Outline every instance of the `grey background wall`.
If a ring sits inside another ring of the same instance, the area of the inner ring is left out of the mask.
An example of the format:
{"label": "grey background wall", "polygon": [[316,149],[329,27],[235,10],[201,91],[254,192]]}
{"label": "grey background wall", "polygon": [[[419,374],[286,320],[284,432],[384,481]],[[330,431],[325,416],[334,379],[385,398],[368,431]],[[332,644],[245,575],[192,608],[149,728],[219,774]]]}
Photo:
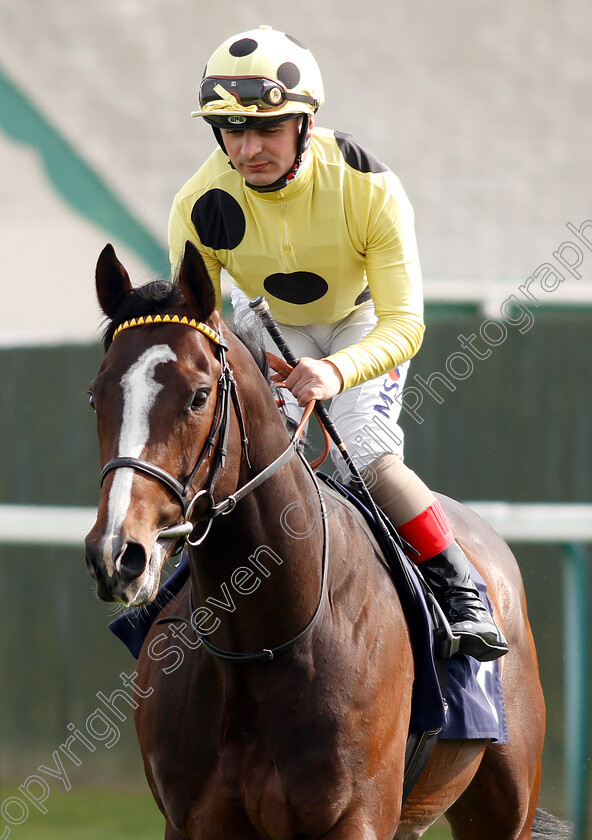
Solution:
{"label": "grey background wall", "polygon": [[[565,237],[565,224],[590,218],[592,56],[588,36],[592,26],[592,7],[584,0],[529,0],[491,4],[462,0],[405,0],[357,2],[353,0],[302,0],[297,4],[228,0],[208,4],[187,0],[104,0],[90,5],[68,0],[0,0],[0,70],[18,87],[157,239],[164,243],[171,198],[214,146],[210,130],[190,117],[206,57],[228,35],[266,23],[293,34],[313,50],[324,73],[327,100],[318,115],[319,123],[353,133],[399,174],[415,208],[427,295],[442,295],[452,288],[500,302],[550,256]],[[40,160],[30,137],[15,143],[7,107],[0,101],[0,124],[8,133],[0,147],[3,170],[0,237],[1,263],[8,277],[26,277],[33,294],[26,313],[18,306],[0,313],[0,328],[8,329],[40,312],[38,328],[47,327],[48,314],[56,324],[68,312],[63,332],[77,330],[77,338],[94,335],[97,313],[88,283],[99,248],[112,233],[90,229],[57,203],[40,181],[48,170],[48,159]],[[554,296],[583,294],[577,283],[565,283]],[[148,271],[139,264],[133,273],[141,280]],[[69,307],[76,300],[76,319]]]}

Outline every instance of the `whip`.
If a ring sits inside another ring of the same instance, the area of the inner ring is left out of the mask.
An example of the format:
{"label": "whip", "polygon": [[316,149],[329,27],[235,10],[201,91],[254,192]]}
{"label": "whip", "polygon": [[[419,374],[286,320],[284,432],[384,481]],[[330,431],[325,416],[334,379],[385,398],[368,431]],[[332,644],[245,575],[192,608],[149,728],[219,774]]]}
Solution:
{"label": "whip", "polygon": [[[319,419],[342,455],[348,467],[357,487],[360,491],[368,508],[372,511],[378,524],[383,537],[389,540],[395,538],[399,546],[404,547],[401,539],[393,528],[386,526],[385,517],[374,501],[358,469],[346,448],[345,444],[338,430],[323,403],[317,402],[315,410]],[[276,321],[270,311],[269,305],[264,296],[259,296],[252,299],[249,303],[250,308],[258,315],[263,325],[282,354],[285,359],[292,367],[296,367],[299,361],[285,340]]]}

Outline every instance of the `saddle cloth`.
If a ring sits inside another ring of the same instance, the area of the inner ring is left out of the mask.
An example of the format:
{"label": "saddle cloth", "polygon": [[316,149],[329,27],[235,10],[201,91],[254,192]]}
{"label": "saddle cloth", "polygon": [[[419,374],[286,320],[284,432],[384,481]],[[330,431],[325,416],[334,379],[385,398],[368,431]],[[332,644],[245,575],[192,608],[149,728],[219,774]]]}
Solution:
{"label": "saddle cloth", "polygon": [[[438,739],[490,739],[503,744],[508,740],[505,712],[498,660],[481,663],[471,657],[456,655],[445,661],[434,656],[432,620],[414,564],[401,554],[408,575],[415,587],[417,608],[410,624],[416,670],[410,727],[410,732],[418,733],[439,730]],[[166,604],[178,593],[189,578],[189,562],[186,552],[177,567],[160,589],[155,601],[147,607],[133,608],[109,624],[109,628],[126,646],[136,659],[150,628]],[[471,564],[471,574],[482,598],[491,610],[485,583],[476,568]],[[344,487],[344,493],[361,512],[373,528],[373,516],[359,500]],[[437,671],[445,686],[443,698]]]}

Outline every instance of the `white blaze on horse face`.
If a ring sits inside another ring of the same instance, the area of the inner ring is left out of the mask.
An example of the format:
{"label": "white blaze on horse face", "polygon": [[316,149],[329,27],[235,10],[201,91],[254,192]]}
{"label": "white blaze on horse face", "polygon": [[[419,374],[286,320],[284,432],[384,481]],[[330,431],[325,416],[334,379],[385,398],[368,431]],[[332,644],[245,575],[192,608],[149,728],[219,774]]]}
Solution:
{"label": "white blaze on horse face", "polygon": [[[160,344],[152,347],[145,351],[123,376],[120,383],[123,393],[123,412],[117,456],[141,457],[149,437],[149,414],[163,385],[154,380],[154,373],[157,365],[176,360],[177,356],[167,344]],[[132,484],[135,472],[132,468],[121,468],[116,470],[109,494],[108,511],[108,522],[103,547],[103,556],[108,572],[112,576],[115,565],[115,558],[113,554],[114,542],[119,535],[130,505]]]}

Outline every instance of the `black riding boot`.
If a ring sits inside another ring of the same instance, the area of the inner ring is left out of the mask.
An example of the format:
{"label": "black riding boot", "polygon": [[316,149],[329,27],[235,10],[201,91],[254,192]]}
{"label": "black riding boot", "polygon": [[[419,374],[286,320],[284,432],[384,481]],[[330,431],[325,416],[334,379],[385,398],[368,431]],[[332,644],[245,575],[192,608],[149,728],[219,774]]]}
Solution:
{"label": "black riding boot", "polygon": [[488,609],[483,603],[471,578],[467,558],[458,543],[454,542],[436,556],[419,564],[420,569],[449,623],[453,636],[460,638],[460,644],[457,653],[469,655],[480,661],[490,661],[503,656],[508,650],[508,645],[504,637],[495,624]]}

